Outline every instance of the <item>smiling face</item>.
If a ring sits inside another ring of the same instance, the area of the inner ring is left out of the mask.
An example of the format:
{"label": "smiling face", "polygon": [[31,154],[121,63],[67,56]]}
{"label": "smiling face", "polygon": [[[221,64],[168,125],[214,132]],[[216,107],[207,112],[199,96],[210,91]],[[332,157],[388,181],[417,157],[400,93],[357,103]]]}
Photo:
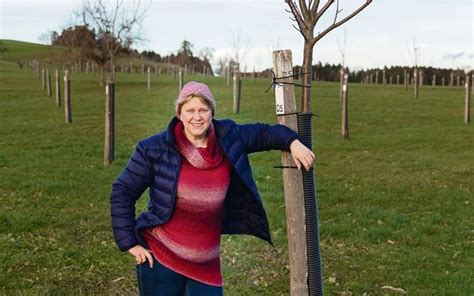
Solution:
{"label": "smiling face", "polygon": [[196,141],[207,141],[207,132],[212,121],[212,111],[209,105],[205,101],[205,100],[199,97],[192,97],[183,104],[178,112],[177,117],[180,119],[184,126],[185,135],[191,143],[196,143]]}

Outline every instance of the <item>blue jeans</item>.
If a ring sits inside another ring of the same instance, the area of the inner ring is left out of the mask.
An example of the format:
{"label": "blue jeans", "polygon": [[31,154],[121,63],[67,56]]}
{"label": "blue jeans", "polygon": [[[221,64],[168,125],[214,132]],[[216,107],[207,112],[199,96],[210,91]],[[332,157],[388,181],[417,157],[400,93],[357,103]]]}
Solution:
{"label": "blue jeans", "polygon": [[140,296],[223,296],[223,288],[202,283],[186,277],[165,267],[155,260],[154,261],[153,268],[150,268],[148,261],[143,264],[136,265],[138,284]]}

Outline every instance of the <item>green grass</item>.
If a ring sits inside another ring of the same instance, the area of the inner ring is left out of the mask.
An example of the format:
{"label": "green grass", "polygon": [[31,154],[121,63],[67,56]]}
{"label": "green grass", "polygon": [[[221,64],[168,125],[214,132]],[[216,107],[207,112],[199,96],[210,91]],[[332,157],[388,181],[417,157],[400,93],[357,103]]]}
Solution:
{"label": "green grass", "polygon": [[[459,88],[422,87],[418,101],[400,86],[350,85],[350,141],[342,142],[340,134],[340,105],[338,101],[338,83],[320,83],[313,86],[314,128],[314,149],[317,155],[316,170],[319,198],[320,231],[326,295],[390,294],[382,287],[387,285],[403,289],[410,295],[473,295],[473,226],[472,211],[474,184],[474,128],[463,124],[463,90]],[[173,113],[172,102],[178,91],[178,83],[168,76],[153,77],[152,92],[147,92],[144,76],[127,74],[119,75],[116,87],[116,160],[110,168],[103,169],[104,92],[98,83],[99,76],[72,73],[72,124],[64,124],[64,112],[41,90],[40,79],[25,66],[21,71],[13,60],[0,62],[0,288],[2,294],[50,295],[55,294],[136,294],[134,258],[118,251],[112,237],[109,213],[109,195],[111,184],[126,163],[137,141],[165,128]],[[226,295],[290,295],[287,245],[281,170],[271,168],[280,162],[279,151],[251,155],[254,175],[268,212],[275,247],[248,236],[224,236],[222,253]],[[232,114],[232,89],[226,87],[224,79],[207,77],[203,80],[209,84],[217,100],[217,118],[233,118],[240,123],[259,121],[276,123],[273,94],[262,92],[268,87],[269,80],[244,81],[241,114]],[[138,209],[146,207],[146,194],[139,202]]]}

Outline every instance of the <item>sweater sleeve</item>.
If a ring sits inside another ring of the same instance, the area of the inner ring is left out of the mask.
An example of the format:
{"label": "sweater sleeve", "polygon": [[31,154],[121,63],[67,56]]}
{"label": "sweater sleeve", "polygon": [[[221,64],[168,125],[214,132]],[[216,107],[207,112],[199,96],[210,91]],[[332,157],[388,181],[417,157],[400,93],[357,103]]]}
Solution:
{"label": "sweater sleeve", "polygon": [[151,184],[152,172],[151,165],[144,148],[139,142],[127,165],[112,185],[112,191],[110,197],[112,227],[115,240],[120,250],[126,251],[139,243],[135,235],[134,230],[136,222],[135,213],[135,207],[136,201]]}
{"label": "sweater sleeve", "polygon": [[293,141],[299,138],[298,134],[291,129],[285,126],[277,124],[278,125],[272,125],[261,123],[255,123],[253,124],[249,124],[239,125],[240,135],[245,145],[247,153],[272,150],[279,150],[290,151],[290,146]]}

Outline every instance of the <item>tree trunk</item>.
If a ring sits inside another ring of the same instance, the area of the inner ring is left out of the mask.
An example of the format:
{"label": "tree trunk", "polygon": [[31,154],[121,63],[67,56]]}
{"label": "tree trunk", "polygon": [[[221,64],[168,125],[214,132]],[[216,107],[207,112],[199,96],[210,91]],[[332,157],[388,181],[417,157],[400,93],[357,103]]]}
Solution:
{"label": "tree trunk", "polygon": [[303,85],[302,89],[301,112],[306,113],[311,112],[312,108],[311,94],[312,78],[312,65],[313,53],[314,43],[305,40],[304,47],[304,53],[302,71],[302,85]]}

